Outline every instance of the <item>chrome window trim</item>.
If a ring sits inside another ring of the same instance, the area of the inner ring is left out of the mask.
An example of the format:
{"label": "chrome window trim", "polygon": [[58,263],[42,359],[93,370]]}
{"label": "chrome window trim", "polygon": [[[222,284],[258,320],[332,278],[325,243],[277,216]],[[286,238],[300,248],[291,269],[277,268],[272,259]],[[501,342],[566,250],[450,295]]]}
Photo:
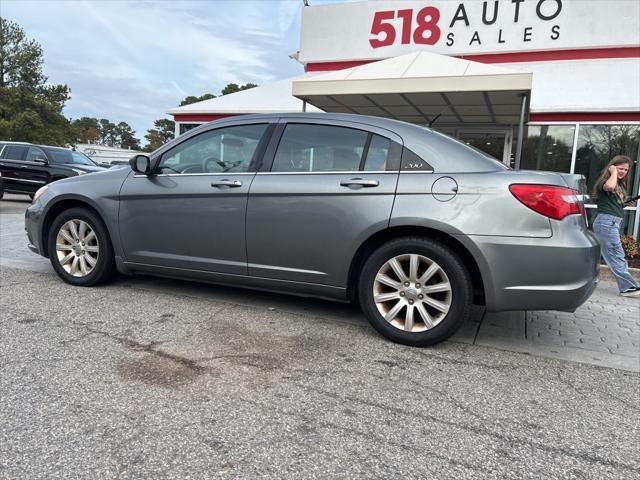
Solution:
{"label": "chrome window trim", "polygon": [[367,174],[397,174],[397,171],[362,171],[357,170],[353,171],[316,171],[308,172],[302,171],[280,172],[258,172],[257,175],[343,175],[348,174],[352,175]]}
{"label": "chrome window trim", "polygon": [[408,171],[363,171],[358,170],[354,171],[324,171],[302,172],[258,172],[257,175],[343,175],[347,174],[352,175],[375,174],[392,174],[397,175],[398,173],[403,174],[407,173],[411,174],[424,173],[434,173],[434,170]]}
{"label": "chrome window trim", "polygon": [[232,172],[223,173],[219,173],[187,173],[155,174],[151,175],[139,174],[135,174],[133,178],[160,177],[171,177],[175,176],[179,177],[194,176],[242,176],[255,175],[257,172],[240,172],[236,173]]}
{"label": "chrome window trim", "polygon": [[3,176],[2,178],[6,180],[12,180],[18,182],[28,183],[41,184],[43,185],[47,183],[46,181],[33,180],[23,179],[12,177]]}

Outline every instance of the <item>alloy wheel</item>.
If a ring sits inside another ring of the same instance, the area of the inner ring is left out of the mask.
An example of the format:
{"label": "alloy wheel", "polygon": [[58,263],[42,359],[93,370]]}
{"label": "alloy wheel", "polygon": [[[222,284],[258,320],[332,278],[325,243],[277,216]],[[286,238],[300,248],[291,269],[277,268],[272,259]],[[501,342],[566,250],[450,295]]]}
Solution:
{"label": "alloy wheel", "polygon": [[428,257],[416,254],[405,254],[396,256],[384,263],[377,273],[373,285],[373,297],[379,312],[388,323],[401,330],[408,332],[420,332],[432,329],[444,319],[451,308],[452,296],[452,288],[449,279],[441,266]]}
{"label": "alloy wheel", "polygon": [[95,232],[87,222],[77,219],[72,219],[63,224],[58,233],[56,239],[56,252],[58,260],[63,269],[69,274],[75,277],[84,277],[90,274],[97,264],[99,253],[99,243]]}

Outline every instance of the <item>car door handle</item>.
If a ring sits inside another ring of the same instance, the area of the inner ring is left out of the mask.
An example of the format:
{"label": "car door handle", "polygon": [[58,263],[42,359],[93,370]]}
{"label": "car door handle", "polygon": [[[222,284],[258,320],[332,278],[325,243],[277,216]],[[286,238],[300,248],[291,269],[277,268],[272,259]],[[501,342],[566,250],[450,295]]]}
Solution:
{"label": "car door handle", "polygon": [[242,182],[238,180],[221,179],[223,180],[216,181],[211,183],[211,187],[220,188],[228,187],[229,188],[235,188],[240,187],[242,186]]}
{"label": "car door handle", "polygon": [[352,179],[340,181],[340,186],[351,187],[365,187],[370,188],[379,186],[379,181],[375,180],[367,180],[360,178],[352,178]]}

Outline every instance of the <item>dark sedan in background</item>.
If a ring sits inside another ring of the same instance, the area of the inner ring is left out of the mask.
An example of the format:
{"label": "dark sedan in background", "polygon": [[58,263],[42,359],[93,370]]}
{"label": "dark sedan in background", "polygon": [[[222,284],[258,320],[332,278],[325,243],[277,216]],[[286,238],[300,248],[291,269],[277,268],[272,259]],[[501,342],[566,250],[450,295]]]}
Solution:
{"label": "dark sedan in background", "polygon": [[84,154],[64,148],[16,142],[0,142],[0,174],[2,175],[3,193],[23,193],[32,197],[39,188],[54,181],[64,178],[105,170],[105,168],[99,166]]}

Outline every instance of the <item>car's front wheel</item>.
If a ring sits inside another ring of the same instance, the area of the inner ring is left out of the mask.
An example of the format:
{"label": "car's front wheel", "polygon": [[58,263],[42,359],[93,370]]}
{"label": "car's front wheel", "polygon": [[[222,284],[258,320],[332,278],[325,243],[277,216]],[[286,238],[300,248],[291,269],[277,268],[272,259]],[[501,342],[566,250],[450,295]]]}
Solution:
{"label": "car's front wheel", "polygon": [[472,299],[472,285],[465,267],[451,250],[437,242],[422,237],[405,237],[390,241],[380,247],[366,260],[361,273],[358,286],[360,304],[369,321],[376,330],[392,341],[410,346],[427,346],[440,342],[454,334],[469,315]]}
{"label": "car's front wheel", "polygon": [[48,249],[50,261],[58,276],[69,284],[80,286],[90,286],[108,281],[112,278],[115,272],[114,255],[108,232],[102,221],[94,212],[84,208],[72,208],[61,213],[53,222],[49,231],[48,240]]}

